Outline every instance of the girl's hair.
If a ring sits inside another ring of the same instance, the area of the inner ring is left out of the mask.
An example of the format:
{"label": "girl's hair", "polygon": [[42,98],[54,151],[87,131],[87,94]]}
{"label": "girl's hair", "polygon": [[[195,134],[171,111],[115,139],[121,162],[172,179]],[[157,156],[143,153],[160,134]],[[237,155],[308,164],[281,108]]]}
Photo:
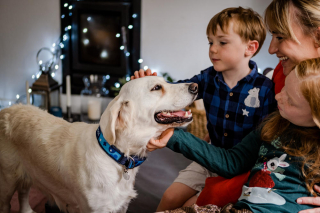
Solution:
{"label": "girl's hair", "polygon": [[316,124],[316,127],[301,127],[295,126],[281,116],[278,110],[266,118],[261,125],[262,126],[261,133],[261,138],[263,141],[270,142],[279,136],[282,143],[283,149],[289,154],[293,156],[300,157],[302,160],[302,173],[305,178],[306,185],[309,192],[316,196],[313,188],[316,183],[320,183],[320,58],[304,60],[296,67],[295,72],[300,81],[299,85],[302,94],[309,104],[311,109],[313,120]]}
{"label": "girl's hair", "polygon": [[[297,42],[300,43],[297,39],[290,24],[294,22],[298,23],[302,30],[305,35],[311,35],[316,38],[316,31],[320,24],[320,0],[273,0],[271,4],[267,8],[265,12],[265,17],[264,17],[266,25],[269,31],[285,35],[289,38],[291,38]],[[314,39],[317,41],[318,43],[318,39]]]}

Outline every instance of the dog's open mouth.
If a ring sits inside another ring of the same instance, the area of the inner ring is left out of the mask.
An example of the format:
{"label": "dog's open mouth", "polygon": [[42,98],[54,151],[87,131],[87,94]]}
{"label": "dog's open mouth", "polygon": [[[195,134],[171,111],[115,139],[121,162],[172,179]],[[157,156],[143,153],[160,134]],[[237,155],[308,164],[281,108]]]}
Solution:
{"label": "dog's open mouth", "polygon": [[184,111],[180,110],[178,111],[162,111],[155,113],[154,118],[155,116],[155,120],[157,123],[164,124],[179,123],[179,124],[188,122],[192,121],[193,117],[192,116],[191,110],[187,111]]}

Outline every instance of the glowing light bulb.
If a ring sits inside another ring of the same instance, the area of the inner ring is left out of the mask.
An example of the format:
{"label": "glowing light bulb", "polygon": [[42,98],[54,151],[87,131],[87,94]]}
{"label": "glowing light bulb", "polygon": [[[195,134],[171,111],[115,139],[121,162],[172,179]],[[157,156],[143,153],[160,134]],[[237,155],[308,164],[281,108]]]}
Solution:
{"label": "glowing light bulb", "polygon": [[44,67],[42,67],[42,71],[45,71],[47,69]]}
{"label": "glowing light bulb", "polygon": [[19,99],[20,95],[19,97],[19,93],[18,95],[17,93],[16,98]]}
{"label": "glowing light bulb", "polygon": [[106,75],[106,78],[107,80],[110,79],[110,75]]}
{"label": "glowing light bulb", "polygon": [[40,66],[43,62],[41,59],[39,62],[39,64]]}
{"label": "glowing light bulb", "polygon": [[63,13],[61,16],[62,19],[66,17],[65,16]]}
{"label": "glowing light bulb", "polygon": [[84,39],[83,41],[84,45],[88,45],[89,44],[89,40],[88,39]]}
{"label": "glowing light bulb", "polygon": [[55,47],[56,45],[56,43],[53,43],[52,46]]}
{"label": "glowing light bulb", "polygon": [[68,3],[66,3],[65,2],[64,7],[67,7],[68,5]]}
{"label": "glowing light bulb", "polygon": [[124,50],[124,46],[120,46],[120,50]]}
{"label": "glowing light bulb", "polygon": [[147,70],[148,68],[148,66],[144,66],[144,70]]}
{"label": "glowing light bulb", "polygon": [[68,27],[65,27],[65,31],[68,31]]}
{"label": "glowing light bulb", "polygon": [[32,79],[36,78],[35,77],[35,75],[32,75]]}
{"label": "glowing light bulb", "polygon": [[69,7],[69,9],[70,11],[73,7],[71,4]]}
{"label": "glowing light bulb", "polygon": [[54,77],[55,77],[55,73],[51,73],[51,76]]}
{"label": "glowing light bulb", "polygon": [[103,50],[100,55],[101,58],[107,58],[108,56],[108,54],[106,50]]}
{"label": "glowing light bulb", "polygon": [[114,84],[116,88],[119,88],[120,87],[120,83],[117,82]]}
{"label": "glowing light bulb", "polygon": [[32,89],[30,87],[28,90],[28,93],[31,93],[32,91]]}
{"label": "glowing light bulb", "polygon": [[36,76],[37,80],[40,76],[40,73],[39,72]]}
{"label": "glowing light bulb", "polygon": [[72,28],[70,24],[68,27],[69,30]]}
{"label": "glowing light bulb", "polygon": [[143,59],[139,59],[138,62],[138,63],[142,63],[143,61]]}
{"label": "glowing light bulb", "polygon": [[132,17],[133,18],[137,18],[137,14],[133,14]]}
{"label": "glowing light bulb", "polygon": [[128,28],[128,29],[132,29],[133,27],[133,25],[129,25]]}
{"label": "glowing light bulb", "polygon": [[64,59],[66,57],[64,55],[60,55],[60,59]]}
{"label": "glowing light bulb", "polygon": [[11,106],[11,101],[9,101],[9,106]]}
{"label": "glowing light bulb", "polygon": [[88,16],[87,21],[91,21],[91,19],[93,18],[89,17]]}
{"label": "glowing light bulb", "polygon": [[62,43],[58,44],[60,45],[60,48],[64,48],[64,44]]}
{"label": "glowing light bulb", "polygon": [[68,37],[67,35],[63,35],[63,41],[65,41],[69,38]]}
{"label": "glowing light bulb", "polygon": [[116,36],[117,38],[120,37],[120,33],[117,33]]}
{"label": "glowing light bulb", "polygon": [[126,54],[127,57],[131,55],[130,54],[128,51]]}
{"label": "glowing light bulb", "polygon": [[70,11],[69,16],[72,16],[72,12],[71,13]]}
{"label": "glowing light bulb", "polygon": [[55,69],[58,70],[59,69],[59,65],[55,65]]}
{"label": "glowing light bulb", "polygon": [[130,81],[130,77],[126,77],[126,81]]}
{"label": "glowing light bulb", "polygon": [[88,29],[86,28],[84,28],[83,31],[83,33],[87,33]]}

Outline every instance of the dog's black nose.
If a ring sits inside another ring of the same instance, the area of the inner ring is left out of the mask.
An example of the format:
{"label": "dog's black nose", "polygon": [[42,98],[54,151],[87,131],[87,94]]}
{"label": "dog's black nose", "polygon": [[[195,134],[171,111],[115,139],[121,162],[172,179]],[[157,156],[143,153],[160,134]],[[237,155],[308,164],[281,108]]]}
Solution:
{"label": "dog's black nose", "polygon": [[193,94],[196,94],[198,91],[198,84],[196,83],[191,83],[193,84],[189,85],[188,91]]}

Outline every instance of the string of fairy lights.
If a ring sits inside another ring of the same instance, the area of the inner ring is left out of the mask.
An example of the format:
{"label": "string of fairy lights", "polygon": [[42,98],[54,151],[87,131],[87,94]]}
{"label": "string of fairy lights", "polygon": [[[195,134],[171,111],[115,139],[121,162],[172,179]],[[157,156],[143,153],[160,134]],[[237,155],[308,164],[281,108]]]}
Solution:
{"label": "string of fairy lights", "polygon": [[[34,80],[37,80],[40,76],[42,72],[48,72],[54,78],[56,77],[56,73],[60,67],[60,61],[65,59],[66,55],[62,52],[72,35],[70,34],[72,27],[71,23],[65,27],[63,32],[60,36],[51,46],[51,48],[41,48],[38,53],[37,58],[37,63],[40,69],[34,74],[30,77]],[[64,9],[61,15],[61,19],[66,19],[68,15],[70,18],[73,14],[73,5],[66,2],[63,5]],[[50,50],[53,56],[50,60],[46,61],[38,59],[39,52],[43,49]],[[130,53],[124,45],[122,45],[118,48],[123,51],[126,56],[129,57]],[[87,38],[82,41],[84,45],[89,44],[90,41]],[[118,88],[122,85],[118,82],[114,82],[114,86]],[[100,57],[105,57],[107,54],[107,52],[101,52]],[[131,18],[137,18],[139,14],[133,13]],[[83,34],[88,32],[88,28],[83,28],[82,30]],[[133,29],[133,25],[130,24],[126,27],[130,30]],[[121,37],[121,31],[115,35],[117,38]],[[138,63],[143,63],[143,58],[138,59]],[[126,81],[130,81],[130,76],[126,75]],[[105,78],[106,80],[110,79],[110,75],[106,75]],[[91,21],[92,17],[88,17],[86,21]],[[20,97],[17,93],[16,97],[17,101]],[[145,65],[143,68],[146,70],[149,68]],[[28,93],[32,93],[32,89],[29,89]],[[10,100],[9,105],[13,104]]]}

